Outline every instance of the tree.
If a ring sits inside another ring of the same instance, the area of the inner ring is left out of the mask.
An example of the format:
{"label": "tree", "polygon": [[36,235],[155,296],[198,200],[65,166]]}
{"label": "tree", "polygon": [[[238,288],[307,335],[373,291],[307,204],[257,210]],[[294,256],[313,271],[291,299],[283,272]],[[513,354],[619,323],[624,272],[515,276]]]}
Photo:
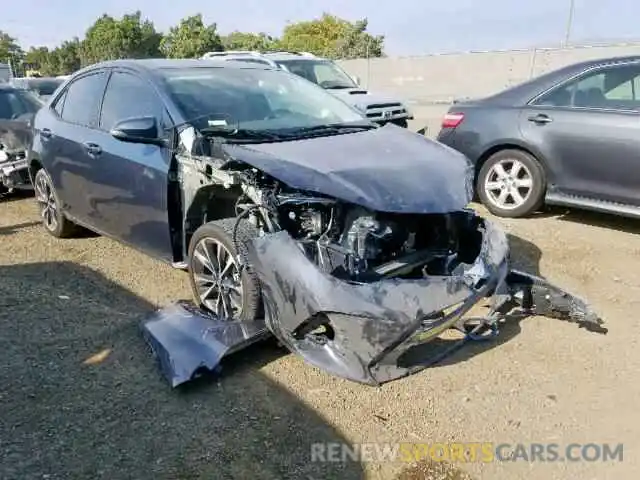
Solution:
{"label": "tree", "polygon": [[373,36],[365,31],[368,25],[367,19],[360,20],[353,23],[324,12],[322,18],[290,24],[285,28],[280,43],[282,49],[294,51],[305,51],[331,58],[355,58],[369,56],[383,56],[384,36]]}
{"label": "tree", "polygon": [[183,18],[177,26],[171,28],[169,32],[164,36],[161,42],[160,48],[163,54],[169,58],[198,58],[207,52],[212,51],[222,51],[223,47],[221,39],[217,32],[217,26],[215,23],[205,27],[201,13],[190,17]]}
{"label": "tree", "polygon": [[241,50],[272,51],[278,49],[278,39],[272,37],[263,32],[255,34],[255,33],[235,31],[221,38],[225,50]]}
{"label": "tree", "polygon": [[76,36],[72,40],[63,42],[62,45],[54,49],[52,53],[55,58],[57,66],[56,75],[67,75],[81,68],[81,60],[80,56],[81,50],[81,42]]}
{"label": "tree", "polygon": [[51,53],[47,47],[31,47],[25,54],[23,59],[25,67],[30,70],[36,70],[41,72],[50,61]]}
{"label": "tree", "polygon": [[23,54],[22,50],[15,39],[5,32],[0,30],[0,62],[8,62],[9,60],[14,61],[20,58]]}
{"label": "tree", "polygon": [[350,24],[347,28],[341,39],[338,40],[335,45],[335,58],[344,59],[379,57],[384,56],[383,48],[384,44],[384,36],[373,36],[366,32],[369,20],[363,19]]}
{"label": "tree", "polygon": [[155,29],[153,23],[148,20],[143,21],[140,10],[132,14],[125,14],[120,21],[104,13],[87,31],[81,46],[79,55],[82,64],[86,65],[106,60],[126,58],[149,58],[158,56],[161,36]]}

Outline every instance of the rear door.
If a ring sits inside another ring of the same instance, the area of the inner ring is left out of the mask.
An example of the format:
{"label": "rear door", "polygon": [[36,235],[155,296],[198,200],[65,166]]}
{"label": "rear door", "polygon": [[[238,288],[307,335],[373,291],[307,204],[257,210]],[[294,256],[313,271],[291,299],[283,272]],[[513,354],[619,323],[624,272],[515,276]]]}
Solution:
{"label": "rear door", "polygon": [[46,120],[41,123],[37,134],[42,145],[42,160],[50,175],[65,210],[74,218],[100,231],[104,231],[104,226],[99,218],[92,217],[90,207],[95,195],[95,177],[93,169],[95,153],[94,146],[99,139],[98,120],[99,108],[108,75],[104,69],[90,72],[74,80],[56,100],[53,110],[48,112]]}
{"label": "rear door", "polygon": [[161,129],[171,123],[163,103],[151,83],[134,72],[125,70],[114,70],[109,78],[101,109],[98,140],[100,154],[94,160],[94,169],[96,176],[93,182],[95,201],[91,206],[92,214],[103,220],[106,232],[155,256],[169,261],[173,259],[168,218],[167,191],[171,151],[162,147],[153,145],[123,142],[113,137],[109,132],[117,122],[129,118],[145,116],[155,116]]}
{"label": "rear door", "polygon": [[618,202],[640,205],[640,67],[636,63],[595,69],[555,88],[537,98],[521,111],[520,128],[527,141],[537,146],[549,163],[550,173],[550,183],[558,190],[564,193]]}

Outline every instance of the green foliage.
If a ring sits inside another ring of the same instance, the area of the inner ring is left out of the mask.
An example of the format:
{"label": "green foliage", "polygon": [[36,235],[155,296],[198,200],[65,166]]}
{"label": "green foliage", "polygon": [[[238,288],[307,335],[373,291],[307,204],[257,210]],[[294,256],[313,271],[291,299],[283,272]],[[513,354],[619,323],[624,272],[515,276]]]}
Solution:
{"label": "green foliage", "polygon": [[23,53],[15,38],[12,37],[8,34],[0,30],[0,62],[7,62],[10,60],[14,61],[22,56]]}
{"label": "green foliage", "polygon": [[368,24],[366,18],[352,23],[329,14],[325,13],[321,18],[288,25],[284,30],[280,45],[284,50],[299,51],[306,51],[322,56],[337,59],[357,58],[366,56],[373,57],[383,56],[384,36],[373,36],[366,32]]}
{"label": "green foliage", "polygon": [[152,22],[142,19],[141,11],[130,14],[126,14],[119,20],[104,14],[87,30],[85,38],[81,46],[79,55],[83,66],[101,61],[125,58],[150,58],[159,56],[159,47],[162,36],[156,31]]}
{"label": "green foliage", "polygon": [[221,39],[217,32],[217,27],[215,23],[205,27],[201,14],[188,17],[181,20],[178,26],[171,28],[168,34],[163,37],[160,47],[163,54],[169,58],[199,58],[205,53],[211,51],[222,51],[223,47]]}
{"label": "green foliage", "polygon": [[279,40],[264,33],[255,33],[235,31],[221,38],[225,50],[234,50],[269,51],[273,51],[278,49]]}
{"label": "green foliage", "polygon": [[103,13],[87,30],[84,39],[73,38],[52,49],[45,47],[32,47],[25,54],[16,40],[0,30],[0,62],[23,60],[23,69],[37,70],[44,76],[69,74],[86,65],[106,60],[125,58],[150,58],[162,56],[172,58],[198,58],[208,51],[241,50],[272,51],[277,50],[306,51],[329,58],[342,59],[383,56],[384,36],[374,36],[367,32],[368,23],[366,19],[351,22],[326,13],[321,18],[289,24],[284,30],[281,38],[275,38],[267,34],[235,31],[221,37],[218,32],[216,23],[205,25],[201,14],[184,18],[164,35],[158,32],[151,21],[143,19],[141,12],[137,10],[118,19]]}

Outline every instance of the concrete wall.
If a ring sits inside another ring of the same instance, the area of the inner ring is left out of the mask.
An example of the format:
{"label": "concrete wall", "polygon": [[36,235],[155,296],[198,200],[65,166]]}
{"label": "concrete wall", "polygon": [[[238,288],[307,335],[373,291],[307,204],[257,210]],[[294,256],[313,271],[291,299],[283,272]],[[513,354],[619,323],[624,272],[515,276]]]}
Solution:
{"label": "concrete wall", "polygon": [[526,50],[476,52],[468,52],[422,56],[347,60],[340,63],[350,74],[360,76],[362,86],[372,90],[396,95],[409,103],[416,117],[410,128],[417,129],[427,125],[431,135],[438,132],[440,119],[454,98],[479,97],[497,92],[507,87],[561,66],[589,59],[629,55],[640,55],[640,42],[634,43],[590,46],[574,46],[566,48],[542,48]]}

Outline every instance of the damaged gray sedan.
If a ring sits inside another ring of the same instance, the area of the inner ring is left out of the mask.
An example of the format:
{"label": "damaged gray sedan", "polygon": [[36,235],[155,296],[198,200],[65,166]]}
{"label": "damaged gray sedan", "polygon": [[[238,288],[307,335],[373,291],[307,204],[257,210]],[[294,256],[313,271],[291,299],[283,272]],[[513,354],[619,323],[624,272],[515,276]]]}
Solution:
{"label": "damaged gray sedan", "polygon": [[[379,126],[368,121],[360,112],[308,81],[283,71],[259,65],[182,60],[142,60],[101,63],[76,73],[37,116],[30,167],[46,230],[58,237],[69,236],[77,225],[108,235],[187,270],[195,303],[178,303],[161,310],[144,322],[143,332],[171,383],[176,386],[207,370],[216,370],[222,357],[270,334],[312,364],[352,380],[375,385],[418,371],[434,361],[418,354],[416,349],[454,327],[473,340],[495,332],[501,315],[516,304],[524,313],[539,313],[597,327],[602,322],[582,300],[531,276],[510,270],[507,237],[499,228],[467,209],[472,193],[473,170],[464,156],[438,143],[394,125]],[[484,299],[491,299],[491,308],[488,316],[469,320],[466,313]]]}
{"label": "damaged gray sedan", "polygon": [[27,151],[31,142],[31,130],[30,123],[36,113],[42,105],[38,98],[26,91],[7,85],[0,84],[0,195],[16,188],[30,187],[27,165]]}

